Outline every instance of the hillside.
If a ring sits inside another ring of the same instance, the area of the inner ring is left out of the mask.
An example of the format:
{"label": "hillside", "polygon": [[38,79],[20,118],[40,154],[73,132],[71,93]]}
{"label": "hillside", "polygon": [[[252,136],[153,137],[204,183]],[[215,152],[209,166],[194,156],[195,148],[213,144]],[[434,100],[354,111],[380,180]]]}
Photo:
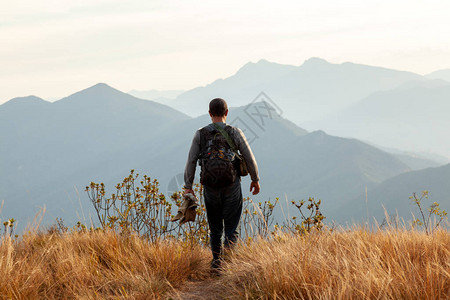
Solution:
{"label": "hillside", "polygon": [[362,194],[345,204],[340,208],[348,213],[342,215],[343,219],[353,216],[360,216],[360,218],[355,217],[356,222],[366,218],[366,208],[369,211],[369,215],[377,218],[380,223],[385,217],[383,205],[389,214],[396,215],[398,211],[399,216],[410,221],[412,212],[417,218],[419,213],[418,208],[413,204],[409,198],[414,192],[419,196],[423,190],[429,190],[429,200],[423,200],[425,209],[430,206],[433,202],[438,202],[443,210],[450,211],[450,187],[448,183],[450,182],[450,163],[444,166],[408,172],[398,175],[386,180],[379,185],[368,190],[368,206],[366,207],[365,199],[365,195]]}
{"label": "hillside", "polygon": [[0,294],[8,298],[33,299],[77,299],[81,298],[122,299],[233,299],[253,298],[264,299],[272,298],[291,299],[353,299],[377,297],[384,299],[446,299],[450,289],[448,275],[450,237],[447,231],[442,230],[430,237],[421,232],[390,229],[376,232],[360,229],[305,235],[279,235],[273,240],[258,239],[239,244],[233,253],[229,254],[220,276],[211,276],[209,270],[210,250],[195,243],[165,240],[155,244],[137,236],[120,235],[109,232],[66,232],[32,233],[17,241],[4,237],[0,238]]}
{"label": "hillside", "polygon": [[340,216],[340,204],[363,192],[366,186],[373,187],[385,179],[409,170],[407,166],[389,154],[356,140],[346,139],[328,135],[321,130],[269,148],[264,148],[262,144],[259,156],[262,162],[261,167],[265,172],[264,182],[271,182],[270,189],[273,199],[275,195],[281,197],[283,204],[285,196],[288,200],[308,199],[310,197],[323,200],[321,209],[330,221]]}
{"label": "hillside", "polygon": [[[101,180],[111,177],[118,179],[128,172],[130,168],[160,149],[159,145],[152,142],[158,135],[163,134],[169,124],[173,126],[190,117],[163,105],[145,100],[141,100],[112,88],[104,84],[99,84],[53,103],[49,103],[37,98],[14,99],[0,106],[0,140],[5,141],[0,148],[1,165],[0,176],[0,199],[5,201],[2,215],[15,216],[25,225],[40,208],[46,205],[48,218],[53,221],[56,217],[70,216],[71,221],[84,215],[79,206],[84,206],[87,219],[90,204],[85,202],[84,195],[80,195],[90,180]],[[141,145],[144,139],[147,153],[135,149]],[[79,217],[71,212],[78,211]]]}

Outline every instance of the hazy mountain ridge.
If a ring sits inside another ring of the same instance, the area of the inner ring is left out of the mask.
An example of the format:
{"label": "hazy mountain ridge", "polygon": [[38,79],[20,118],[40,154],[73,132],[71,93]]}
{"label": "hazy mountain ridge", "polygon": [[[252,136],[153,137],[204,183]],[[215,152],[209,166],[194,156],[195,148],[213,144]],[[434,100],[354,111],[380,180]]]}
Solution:
{"label": "hazy mountain ridge", "polygon": [[450,69],[441,69],[443,70],[438,70],[433,72],[426,75],[424,75],[428,78],[433,79],[440,79],[445,80],[448,82],[450,82]]}
{"label": "hazy mountain ridge", "polygon": [[51,103],[49,102],[36,96],[30,95],[31,96],[20,97],[14,98],[2,104],[3,108],[8,107],[12,105],[22,105],[23,107],[24,108],[31,107],[31,105],[38,105],[46,103]]}
{"label": "hazy mountain ridge", "polygon": [[[259,150],[259,155],[262,159],[261,168],[264,172],[263,182],[277,182],[269,188],[273,195],[286,195],[289,200],[306,199],[311,196],[322,200],[322,210],[331,220],[341,213],[335,209],[343,202],[356,196],[367,186],[372,187],[390,177],[409,170],[408,167],[390,155],[382,151],[356,140],[330,136],[322,131],[316,131],[294,139],[289,143],[279,144]],[[287,159],[273,159],[281,155]]]}
{"label": "hazy mountain ridge", "polygon": [[313,123],[312,128],[318,127],[328,131],[333,134],[343,136],[350,136],[370,141],[375,143],[412,151],[436,152],[450,157],[450,143],[447,138],[450,125],[448,114],[450,110],[450,84],[432,86],[415,86],[387,91],[377,92],[362,100],[353,106],[329,118]]}
{"label": "hazy mountain ridge", "polygon": [[[173,188],[168,185],[172,178],[183,172],[187,155],[195,130],[211,122],[207,114],[193,119],[166,106],[130,96],[101,83],[54,103],[44,104],[42,111],[35,111],[34,118],[24,118],[20,123],[24,128],[42,126],[29,137],[25,129],[21,134],[11,135],[1,127],[0,134],[3,140],[9,140],[7,146],[2,149],[2,157],[10,157],[0,172],[0,190],[5,203],[3,214],[11,215],[25,223],[24,219],[33,217],[36,210],[46,204],[48,222],[57,217],[65,218],[68,222],[78,220],[76,215],[89,217],[92,209],[83,190],[90,181],[104,182],[111,192],[114,184],[120,181],[132,169],[160,180],[163,193]],[[258,199],[273,199],[277,196],[300,200],[313,195],[324,200],[323,209],[332,219],[338,212],[334,209],[343,201],[358,194],[366,186],[373,186],[387,178],[408,170],[407,166],[386,153],[356,140],[330,136],[321,131],[309,133],[276,113],[267,113],[263,124],[256,124],[250,109],[271,109],[266,104],[257,102],[247,106],[230,109],[229,123],[238,126],[245,131],[259,164],[263,190]],[[249,177],[243,178],[243,188],[246,194]],[[10,111],[8,120],[20,120]],[[0,105],[0,113],[7,110]],[[22,115],[22,109],[15,112]]]}
{"label": "hazy mountain ridge", "polygon": [[[429,199],[423,199],[422,204],[424,211],[434,202],[438,202],[441,208],[448,211],[450,204],[450,174],[450,163],[443,166],[408,172],[395,176],[386,180],[379,185],[368,190],[368,204],[366,208],[365,195],[360,195],[342,207],[342,211],[347,211],[342,215],[343,219],[353,216],[356,221],[366,220],[366,210],[368,210],[370,216],[375,216],[380,223],[385,217],[384,208],[389,215],[397,215],[405,220],[410,220],[413,213],[418,219],[420,213],[417,207],[409,198],[414,192],[420,197],[422,191],[429,190]],[[345,209],[351,207],[352,211]]]}
{"label": "hazy mountain ridge", "polygon": [[[265,60],[244,65],[235,75],[186,92],[167,102],[181,108],[182,112],[153,101],[143,100],[114,89],[105,84],[99,84],[52,103],[33,96],[14,99],[0,106],[0,139],[8,142],[0,144],[0,200],[5,199],[4,213],[32,217],[37,208],[47,203],[49,218],[64,217],[73,222],[76,210],[81,216],[80,205],[84,207],[87,217],[91,206],[83,192],[84,186],[92,180],[105,182],[110,188],[132,170],[158,178],[163,192],[180,189],[182,181],[171,187],[172,178],[181,178],[194,130],[211,122],[206,113],[209,101],[215,97],[223,97],[229,102],[230,112],[228,122],[243,129],[252,146],[259,164],[263,189],[259,199],[272,199],[276,197],[299,200],[312,196],[323,199],[323,210],[330,219],[339,218],[341,205],[358,196],[366,187],[373,189],[382,182],[403,172],[439,164],[410,154],[387,153],[358,140],[329,135],[322,131],[309,132],[295,124],[307,118],[316,119],[337,110],[347,111],[372,112],[372,116],[361,118],[326,118],[328,126],[319,126],[334,135],[359,137],[353,130],[348,133],[339,130],[349,124],[348,128],[366,133],[360,138],[391,146],[390,141],[419,141],[425,144],[425,140],[409,135],[408,130],[414,124],[429,123],[429,130],[424,130],[422,134],[441,142],[448,122],[445,118],[449,84],[441,80],[430,80],[416,74],[350,63],[332,64],[318,58],[311,58],[299,67],[272,63]],[[397,116],[406,110],[418,107],[422,114],[416,117],[412,112],[406,113],[400,127]],[[389,135],[378,128],[400,132],[403,136]],[[263,89],[269,97],[255,98]],[[193,111],[201,116],[192,118],[185,114]],[[247,177],[243,179],[244,191],[249,182]],[[444,125],[440,127],[432,124],[436,120]],[[432,105],[427,105],[423,100],[434,101]],[[371,121],[379,127],[368,127]],[[434,113],[432,118],[419,119]]]}
{"label": "hazy mountain ridge", "polygon": [[[2,160],[0,191],[2,191],[1,200],[5,200],[5,211],[17,205],[15,212],[28,211],[28,217],[34,214],[29,210],[35,210],[36,205],[40,206],[44,203],[58,203],[58,198],[65,198],[70,193],[72,198],[77,199],[73,186],[78,185],[78,190],[83,190],[87,177],[100,178],[96,174],[104,174],[104,171],[124,173],[124,169],[128,172],[136,158],[132,151],[124,157],[124,149],[133,149],[141,144],[143,139],[151,140],[167,128],[168,124],[175,125],[189,117],[166,106],[146,100],[141,100],[116,90],[104,84],[99,84],[53,103],[32,101],[33,109],[23,109],[24,103],[19,99],[0,106],[1,123],[0,132],[0,140],[5,141],[0,149]],[[147,147],[148,151],[159,148],[157,144],[152,143]],[[47,210],[52,215],[57,204]]]}
{"label": "hazy mountain ridge", "polygon": [[310,120],[321,118],[341,108],[352,104],[376,91],[383,90],[388,90],[411,80],[423,81],[428,79],[420,75],[412,73],[350,63],[334,64],[318,58],[311,58],[300,66],[282,65],[262,60],[257,63],[249,63],[244,66],[234,75],[225,79],[217,80],[204,87],[199,87],[181,94],[172,102],[168,104],[190,115],[196,116],[202,113],[202,109],[210,99],[221,96],[229,102],[231,106],[240,106],[252,102],[262,90],[282,109],[285,117],[298,124]]}
{"label": "hazy mountain ridge", "polygon": [[398,154],[393,154],[396,158],[413,170],[419,170],[424,169],[430,167],[437,167],[442,165],[443,164],[436,161],[435,161],[416,155],[412,153],[396,153]]}
{"label": "hazy mountain ridge", "polygon": [[[392,148],[403,148],[409,151],[434,153],[450,157],[447,145],[440,145],[439,141],[447,138],[440,128],[429,135],[430,127],[420,127],[424,120],[418,112],[406,114],[401,108],[395,108],[395,103],[384,102],[377,112],[368,109],[364,112],[373,119],[390,112],[400,119],[405,117],[412,120],[407,127],[418,133],[411,139],[411,134],[403,135],[399,140],[393,128],[398,125],[384,125],[380,118],[368,129],[363,118],[350,124],[346,117],[354,118],[354,116],[344,114],[358,106],[366,99],[374,97],[382,97],[390,93],[396,93],[398,97],[395,102],[403,102],[407,109],[414,107],[407,102],[411,94],[418,101],[426,102],[429,90],[445,90],[449,83],[441,79],[432,79],[414,73],[352,63],[333,64],[319,58],[311,58],[299,66],[277,64],[262,60],[256,63],[248,63],[238,70],[236,74],[224,79],[217,80],[206,86],[196,88],[186,92],[167,104],[190,115],[199,115],[213,97],[223,97],[233,106],[245,105],[253,101],[263,90],[278,107],[281,114],[301,127],[312,131],[321,129],[334,135],[357,138]],[[434,112],[441,114],[447,111],[445,102],[422,108],[428,113]],[[416,148],[416,144],[429,146]],[[359,127],[365,134],[358,134]],[[413,119],[420,120],[417,124]],[[407,126],[401,123],[402,128]],[[426,91],[420,94],[420,90]]]}

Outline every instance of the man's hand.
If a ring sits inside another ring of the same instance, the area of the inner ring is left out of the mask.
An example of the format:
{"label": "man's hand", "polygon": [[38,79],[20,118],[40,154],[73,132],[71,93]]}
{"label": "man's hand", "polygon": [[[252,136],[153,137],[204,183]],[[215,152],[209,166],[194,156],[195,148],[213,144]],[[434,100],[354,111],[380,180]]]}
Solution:
{"label": "man's hand", "polygon": [[185,195],[191,193],[191,194],[195,195],[194,191],[191,189],[185,189],[184,194]]}
{"label": "man's hand", "polygon": [[250,185],[250,193],[251,191],[253,195],[257,195],[258,194],[260,190],[260,186],[258,181],[252,181]]}

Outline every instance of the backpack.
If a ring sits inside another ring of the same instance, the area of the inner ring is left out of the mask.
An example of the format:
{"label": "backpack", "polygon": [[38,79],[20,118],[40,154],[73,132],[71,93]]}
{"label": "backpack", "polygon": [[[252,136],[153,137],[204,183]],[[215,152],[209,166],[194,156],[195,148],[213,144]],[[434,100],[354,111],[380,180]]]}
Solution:
{"label": "backpack", "polygon": [[[199,165],[201,166],[200,179],[201,184],[205,186],[217,188],[227,186],[235,182],[238,177],[238,172],[236,166],[237,163],[239,163],[235,153],[231,148],[226,139],[217,129],[206,126],[200,130],[200,150]],[[232,126],[226,125],[225,130],[230,136],[231,134]]]}

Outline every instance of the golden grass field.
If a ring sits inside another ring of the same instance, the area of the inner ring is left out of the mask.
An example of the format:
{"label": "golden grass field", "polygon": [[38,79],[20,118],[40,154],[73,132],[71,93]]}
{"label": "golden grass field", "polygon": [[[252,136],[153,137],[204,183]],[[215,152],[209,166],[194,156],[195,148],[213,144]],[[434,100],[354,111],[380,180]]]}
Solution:
{"label": "golden grass field", "polygon": [[5,299],[221,299],[450,299],[450,236],[447,230],[437,230],[430,236],[420,231],[388,229],[372,232],[356,227],[349,230],[339,230],[295,236],[282,234],[269,240],[261,239],[238,245],[224,264],[223,275],[212,277],[209,273],[210,252],[208,248],[174,241],[162,241],[152,244],[137,236],[124,237],[111,232],[29,233],[15,241],[6,236],[1,239],[0,250],[0,298]]}

